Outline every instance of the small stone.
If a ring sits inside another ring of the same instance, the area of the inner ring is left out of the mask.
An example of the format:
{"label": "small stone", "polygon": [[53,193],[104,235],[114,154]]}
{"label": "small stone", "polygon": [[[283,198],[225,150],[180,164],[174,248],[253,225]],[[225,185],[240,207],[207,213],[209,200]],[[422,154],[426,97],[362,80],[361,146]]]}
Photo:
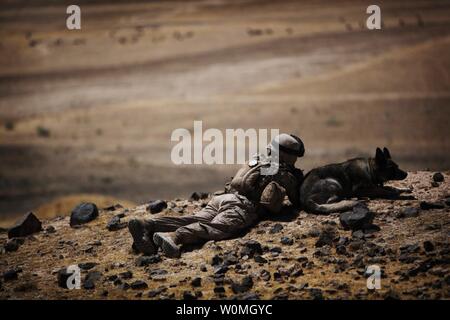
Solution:
{"label": "small stone", "polygon": [[332,245],[334,240],[336,237],[336,231],[334,227],[325,227],[321,232],[318,239],[315,244],[316,247],[321,247],[327,245]]}
{"label": "small stone", "polygon": [[93,268],[98,264],[94,262],[87,262],[85,263],[81,263],[77,265],[81,268],[79,269],[85,270],[89,270]]}
{"label": "small stone", "polygon": [[81,203],[73,209],[71,214],[70,221],[70,226],[72,227],[84,224],[89,222],[97,218],[99,213],[98,210],[97,206],[93,203]]}
{"label": "small stone", "polygon": [[123,222],[121,222],[121,220],[118,216],[114,216],[114,217],[110,219],[106,226],[109,231],[117,231],[127,227],[127,223]]}
{"label": "small stone", "polygon": [[373,213],[369,211],[368,207],[364,204],[359,204],[353,208],[353,211],[345,212],[340,215],[340,222],[344,229],[349,230],[347,229],[356,230],[363,229],[368,226],[371,225],[374,217]]}
{"label": "small stone", "polygon": [[222,265],[217,267],[216,267],[214,271],[214,273],[215,275],[224,274],[228,271],[228,266],[224,265]]}
{"label": "small stone", "polygon": [[160,255],[156,254],[155,255],[147,256],[142,256],[136,259],[136,265],[140,267],[147,266],[151,264],[155,264],[161,262],[161,258]]}
{"label": "small stone", "polygon": [[147,283],[141,280],[137,280],[132,283],[131,283],[130,287],[135,290],[142,290],[148,288],[148,287]]}
{"label": "small stone", "polygon": [[119,274],[119,275],[122,279],[127,280],[132,278],[133,277],[133,273],[129,270],[126,271]]}
{"label": "small stone", "polygon": [[404,209],[396,216],[399,218],[407,218],[418,217],[420,212],[418,208],[412,207],[408,207]]}
{"label": "small stone", "polygon": [[209,194],[205,192],[193,192],[189,199],[191,201],[197,201],[203,199],[207,199],[209,196]]}
{"label": "small stone", "polygon": [[214,291],[216,294],[225,293],[225,290],[223,286],[216,286],[214,289]]}
{"label": "small stone", "polygon": [[293,239],[292,239],[288,237],[282,237],[281,240],[281,244],[291,246],[289,245],[293,245],[294,242]]}
{"label": "small stone", "polygon": [[267,270],[262,270],[260,273],[260,278],[265,281],[269,281],[271,277],[270,271],[269,273]]}
{"label": "small stone", "polygon": [[274,234],[280,232],[283,228],[283,227],[280,223],[276,223],[269,231],[270,234]]}
{"label": "small stone", "polygon": [[194,278],[191,282],[191,285],[194,287],[200,287],[201,285],[201,280],[203,280],[199,277]]}
{"label": "small stone", "polygon": [[253,281],[251,277],[249,276],[245,276],[247,277],[244,277],[241,283],[239,283],[233,282],[231,286],[232,291],[235,293],[240,293],[245,292],[249,290],[253,287]]}
{"label": "small stone", "polygon": [[423,243],[423,247],[426,252],[429,252],[434,251],[435,247],[434,244],[430,241],[424,241]]}
{"label": "small stone", "polygon": [[46,233],[51,234],[56,232],[56,231],[55,227],[50,225],[51,226],[48,226],[45,230]]}
{"label": "small stone", "polygon": [[83,283],[83,288],[89,290],[91,290],[95,288],[95,282],[99,280],[100,279],[102,275],[100,272],[96,271],[90,271],[86,276]]}
{"label": "small stone", "polygon": [[9,229],[8,234],[8,238],[12,238],[25,237],[34,233],[42,231],[42,225],[39,219],[31,212],[30,212],[25,215],[18,221],[16,223],[13,227]]}
{"label": "small stone", "polygon": [[445,207],[444,203],[438,202],[421,201],[420,204],[420,208],[423,210],[440,209],[446,208]]}
{"label": "small stone", "polygon": [[310,288],[309,291],[310,295],[313,300],[323,300],[323,297],[322,290],[318,288]]}
{"label": "small stone", "polygon": [[103,208],[103,210],[108,211],[114,211],[120,209],[121,209],[124,207],[120,204],[116,204],[108,207]]}
{"label": "small stone", "polygon": [[188,291],[184,291],[183,294],[183,299],[186,300],[196,300],[197,298],[198,297],[194,294],[191,293],[193,292]]}
{"label": "small stone", "polygon": [[146,210],[152,214],[155,214],[160,212],[166,209],[167,207],[167,202],[163,200],[157,200],[150,202],[151,203],[147,206]]}
{"label": "small stone", "polygon": [[21,244],[22,245],[24,242],[24,240],[20,238],[12,238],[5,243],[4,248],[6,252],[13,252],[18,250]]}
{"label": "small stone", "polygon": [[16,280],[18,279],[18,270],[12,269],[9,270],[3,273],[3,280],[6,282]]}
{"label": "small stone", "polygon": [[240,253],[241,257],[246,255],[250,257],[252,257],[256,254],[262,255],[263,251],[260,243],[254,240],[250,240],[246,242],[245,241],[244,246]]}
{"label": "small stone", "polygon": [[443,182],[444,180],[444,176],[441,172],[438,172],[434,173],[432,178],[434,182]]}
{"label": "small stone", "polygon": [[257,263],[261,263],[264,264],[268,262],[265,258],[259,255],[255,255],[254,257],[254,261]]}

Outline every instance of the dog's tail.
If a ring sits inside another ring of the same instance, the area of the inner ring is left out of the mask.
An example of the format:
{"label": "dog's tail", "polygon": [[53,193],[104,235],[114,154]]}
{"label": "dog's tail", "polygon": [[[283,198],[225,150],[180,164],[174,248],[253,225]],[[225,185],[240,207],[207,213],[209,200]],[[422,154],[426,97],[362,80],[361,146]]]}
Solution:
{"label": "dog's tail", "polygon": [[312,200],[309,200],[306,205],[305,208],[307,212],[319,214],[329,214],[339,212],[343,212],[352,210],[354,206],[358,204],[358,201],[352,200],[343,200],[339,202],[326,204],[318,204]]}

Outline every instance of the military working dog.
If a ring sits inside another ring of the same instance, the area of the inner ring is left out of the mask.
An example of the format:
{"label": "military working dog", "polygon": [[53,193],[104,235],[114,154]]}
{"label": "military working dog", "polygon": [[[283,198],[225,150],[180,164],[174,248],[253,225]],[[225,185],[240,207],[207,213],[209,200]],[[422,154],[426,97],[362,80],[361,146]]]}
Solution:
{"label": "military working dog", "polygon": [[300,190],[301,203],[304,210],[311,213],[326,214],[351,210],[360,201],[356,200],[351,200],[351,198],[385,198],[390,199],[401,198],[401,193],[411,191],[408,189],[398,189],[382,186],[386,181],[393,180],[402,180],[407,177],[407,173],[399,168],[399,167],[391,158],[390,152],[387,148],[381,149],[377,148],[375,158],[355,158],[342,163],[328,165],[311,170],[306,176]]}

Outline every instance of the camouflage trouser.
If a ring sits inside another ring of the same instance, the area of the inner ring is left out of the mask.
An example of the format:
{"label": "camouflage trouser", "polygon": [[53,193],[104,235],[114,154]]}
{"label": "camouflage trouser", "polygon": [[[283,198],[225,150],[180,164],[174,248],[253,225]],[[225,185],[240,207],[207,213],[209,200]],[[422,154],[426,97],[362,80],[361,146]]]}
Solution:
{"label": "camouflage trouser", "polygon": [[233,237],[241,231],[257,222],[257,214],[255,205],[246,198],[242,196],[234,194],[226,194],[214,197],[208,202],[207,206],[193,215],[177,217],[165,217],[151,218],[150,220],[153,226],[154,232],[175,232],[178,240],[180,244],[193,244],[211,240],[221,240]]}

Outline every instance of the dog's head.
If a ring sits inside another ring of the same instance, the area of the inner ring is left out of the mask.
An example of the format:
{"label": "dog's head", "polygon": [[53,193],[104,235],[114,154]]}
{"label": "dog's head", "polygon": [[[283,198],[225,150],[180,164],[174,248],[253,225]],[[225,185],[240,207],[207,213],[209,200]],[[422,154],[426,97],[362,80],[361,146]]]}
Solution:
{"label": "dog's head", "polygon": [[392,159],[389,151],[387,148],[383,148],[383,152],[380,148],[377,148],[375,158],[375,166],[374,170],[377,180],[384,182],[391,180],[404,180],[407,176],[407,172],[403,171],[399,167]]}

